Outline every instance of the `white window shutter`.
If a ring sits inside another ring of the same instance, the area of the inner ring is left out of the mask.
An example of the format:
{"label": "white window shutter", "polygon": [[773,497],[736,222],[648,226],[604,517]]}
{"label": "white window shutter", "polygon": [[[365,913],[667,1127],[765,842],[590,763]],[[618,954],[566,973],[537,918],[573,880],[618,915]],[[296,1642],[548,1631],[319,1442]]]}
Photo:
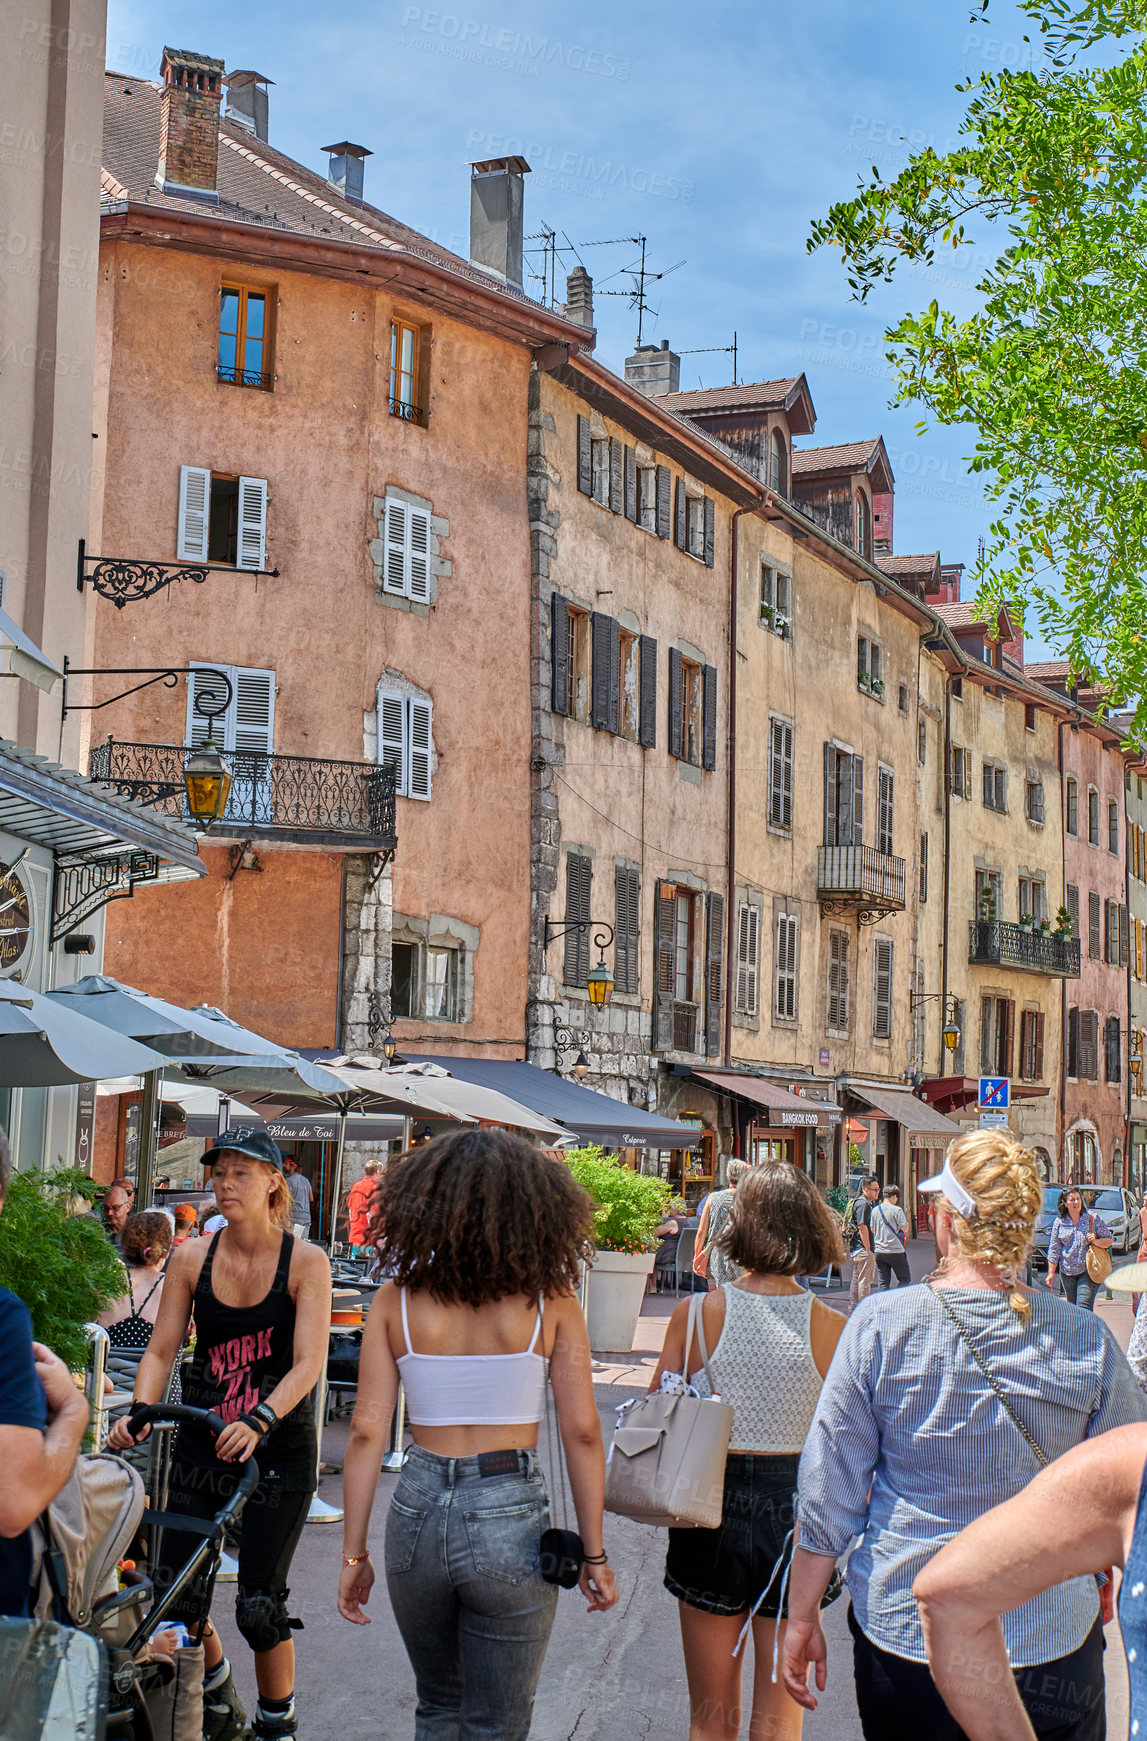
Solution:
{"label": "white window shutter", "polygon": [[429,599],[429,562],[430,516],[424,511],[410,507],[408,517],[409,541],[409,595],[412,600],[426,603]]}
{"label": "white window shutter", "polygon": [[237,566],[242,569],[261,570],[265,568],[265,543],[267,496],[267,483],[264,479],[239,477],[238,509]]}
{"label": "white window shutter", "polygon": [[405,596],[407,590],[406,571],[407,536],[407,504],[389,497],[386,502],[385,521],[385,562],[383,578],[383,591],[390,593]]}
{"label": "white window shutter", "polygon": [[[188,746],[200,747],[211,737],[219,749],[225,751],[233,750],[235,745],[234,735],[236,684],[236,668],[225,665],[203,666],[193,663],[189,672],[187,720],[185,741]],[[212,719],[197,711],[197,701],[201,695],[215,696],[218,689],[216,672],[222,672],[231,682],[232,695],[227,710]]]}
{"label": "white window shutter", "polygon": [[208,557],[208,525],[211,472],[209,468],[185,465],[180,468],[180,484],[177,541],[177,556],[180,560],[198,563],[206,562]]}
{"label": "white window shutter", "polygon": [[233,747],[237,753],[271,754],[273,747],[273,723],[275,688],[275,673],[271,670],[239,668],[232,675],[235,693],[233,703],[235,724]]}
{"label": "white window shutter", "polygon": [[378,697],[378,760],[380,764],[395,763],[397,771],[397,790],[400,795],[406,795],[408,782],[408,765],[406,743],[407,697],[380,691]]}
{"label": "white window shutter", "polygon": [[409,783],[407,796],[428,801],[431,796],[431,730],[432,708],[430,703],[411,698],[409,702]]}

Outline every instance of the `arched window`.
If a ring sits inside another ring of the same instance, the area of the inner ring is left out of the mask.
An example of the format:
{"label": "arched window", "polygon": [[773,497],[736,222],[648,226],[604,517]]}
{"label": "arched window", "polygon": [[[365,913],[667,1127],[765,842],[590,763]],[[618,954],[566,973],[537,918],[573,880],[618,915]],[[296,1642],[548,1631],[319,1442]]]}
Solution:
{"label": "arched window", "polygon": [[856,498],[856,513],[855,546],[859,554],[865,557],[871,557],[871,519],[868,499],[862,491],[858,491]]}
{"label": "arched window", "polygon": [[787,494],[787,457],[786,446],[783,434],[775,428],[771,433],[769,447],[769,488],[781,495]]}

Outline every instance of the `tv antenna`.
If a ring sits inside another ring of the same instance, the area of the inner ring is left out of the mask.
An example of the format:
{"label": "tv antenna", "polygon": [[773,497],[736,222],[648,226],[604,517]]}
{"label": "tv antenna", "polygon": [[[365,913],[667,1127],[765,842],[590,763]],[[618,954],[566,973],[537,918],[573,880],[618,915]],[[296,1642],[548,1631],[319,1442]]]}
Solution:
{"label": "tv antenna", "polygon": [[631,287],[626,290],[604,290],[599,294],[626,297],[630,306],[638,312],[637,346],[641,346],[644,316],[650,312],[656,317],[660,311],[652,308],[646,296],[646,284],[660,281],[686,263],[685,258],[660,272],[654,273],[647,268],[646,261],[647,237],[640,235],[629,237],[615,238],[610,242],[583,243],[582,246],[613,245],[624,241],[640,248],[640,260],[632,266],[619,269],[619,273],[631,276]]}
{"label": "tv antenna", "polygon": [[738,353],[738,334],[734,331],[732,345],[724,347],[703,347],[693,348],[679,352],[682,356],[692,354],[731,354],[733,359],[733,373],[732,386],[738,385],[737,357]]}

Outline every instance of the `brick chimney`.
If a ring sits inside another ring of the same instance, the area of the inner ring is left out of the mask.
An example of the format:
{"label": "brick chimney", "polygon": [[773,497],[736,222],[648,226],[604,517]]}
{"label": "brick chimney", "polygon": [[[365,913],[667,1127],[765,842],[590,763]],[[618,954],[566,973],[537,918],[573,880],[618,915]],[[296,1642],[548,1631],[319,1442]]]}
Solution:
{"label": "brick chimney", "polygon": [[163,52],[160,136],[156,183],[164,192],[217,203],[218,135],[224,66],[222,60],[165,47]]}
{"label": "brick chimney", "polygon": [[594,329],[593,281],[585,267],[579,263],[568,276],[565,312],[567,320],[590,331]]}

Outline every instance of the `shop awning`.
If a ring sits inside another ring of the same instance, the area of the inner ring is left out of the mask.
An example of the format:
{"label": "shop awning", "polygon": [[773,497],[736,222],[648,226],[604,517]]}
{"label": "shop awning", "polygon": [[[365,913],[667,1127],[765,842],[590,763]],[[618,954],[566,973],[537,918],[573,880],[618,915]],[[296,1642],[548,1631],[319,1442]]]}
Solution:
{"label": "shop awning", "polygon": [[954,1138],[965,1134],[962,1127],[944,1116],[927,1103],[910,1094],[889,1089],[849,1084],[848,1091],[850,1096],[880,1116],[900,1124],[918,1147],[943,1147]]}
{"label": "shop awning", "polygon": [[431,1062],[446,1068],[456,1078],[492,1088],[561,1124],[585,1142],[609,1148],[690,1149],[700,1141],[697,1129],[635,1108],[528,1063],[519,1061],[406,1053],[402,1054],[411,1062]]}
{"label": "shop awning", "polygon": [[[921,1087],[921,1094],[932,1105],[948,1113],[977,1105],[980,1079],[968,1076],[945,1076],[926,1079]],[[1040,1098],[1050,1093],[1050,1087],[1038,1084],[1012,1081],[1010,1088],[1010,1097],[1012,1101]]]}
{"label": "shop awning", "polygon": [[825,1128],[841,1123],[842,1109],[835,1103],[797,1094],[782,1085],[762,1078],[736,1072],[705,1071],[693,1069],[690,1077],[704,1082],[723,1094],[735,1096],[768,1112],[769,1126],[796,1128],[806,1127]]}

